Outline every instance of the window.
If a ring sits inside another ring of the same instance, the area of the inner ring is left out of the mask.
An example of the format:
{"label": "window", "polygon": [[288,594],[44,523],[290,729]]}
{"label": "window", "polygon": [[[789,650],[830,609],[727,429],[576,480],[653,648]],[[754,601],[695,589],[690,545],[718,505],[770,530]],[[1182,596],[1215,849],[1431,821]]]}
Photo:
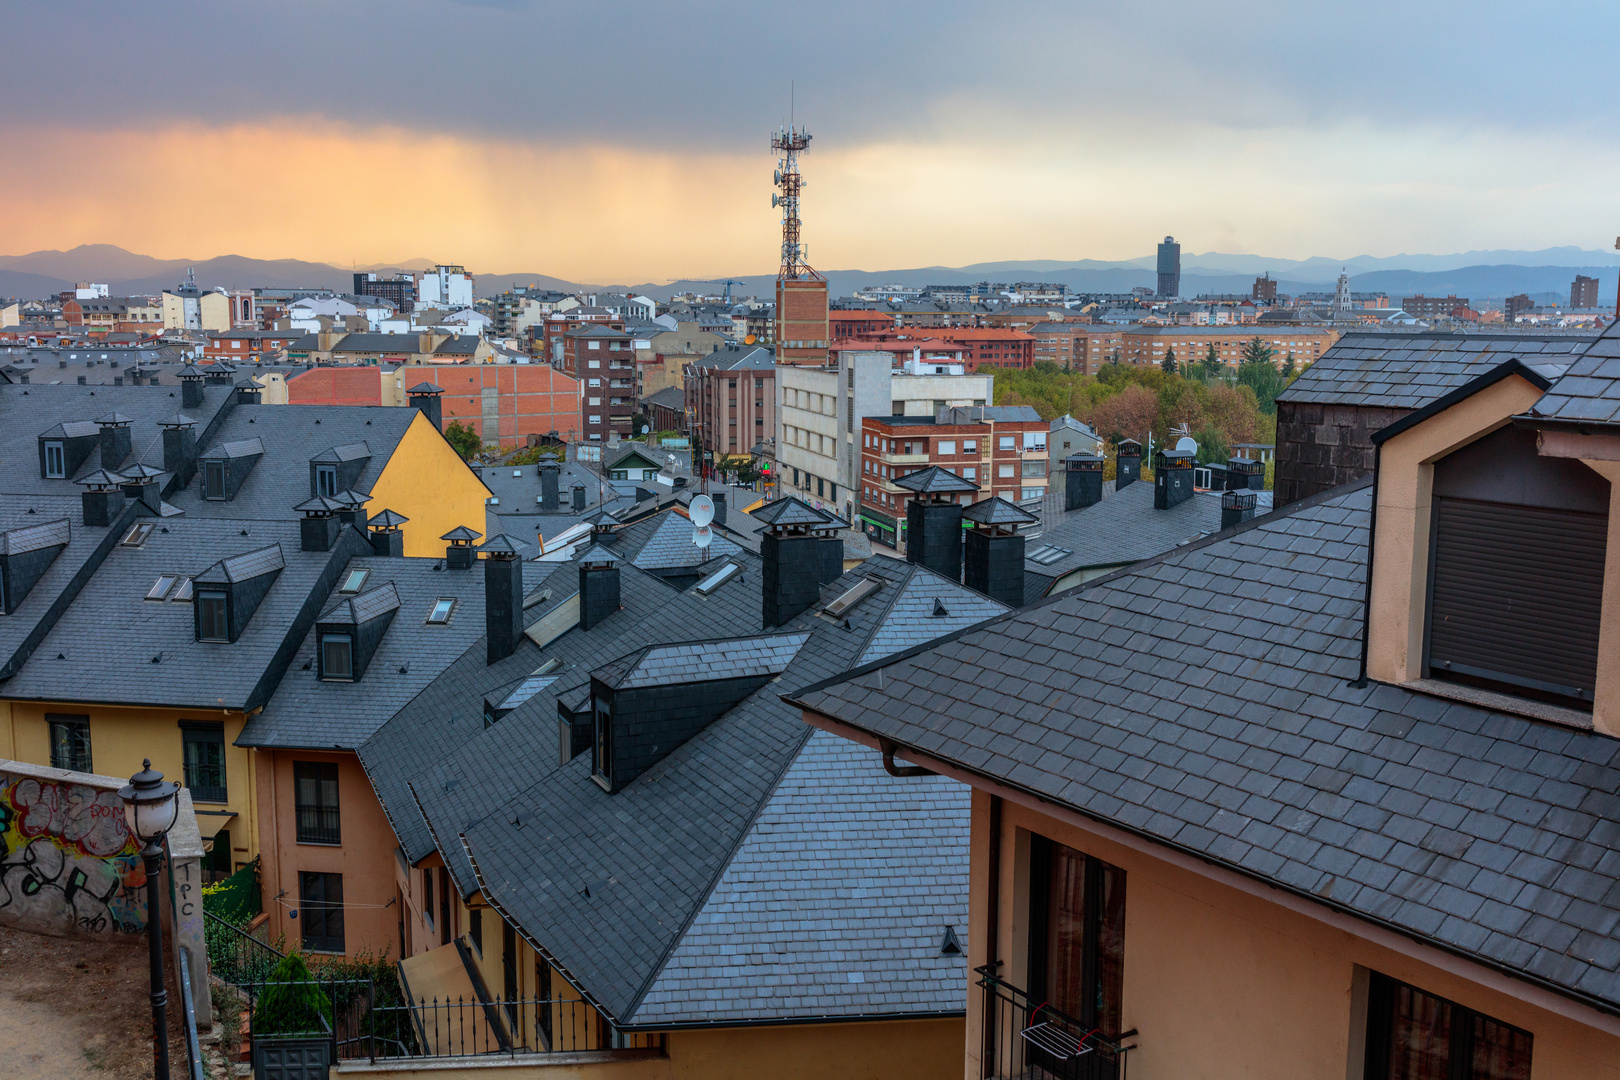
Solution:
{"label": "window", "polygon": [[1048,461],[1043,458],[1035,458],[1022,461],[1022,475],[1027,478],[1038,478],[1047,476]]}
{"label": "window", "polygon": [[961,475],[963,479],[972,480],[976,480],[976,467],[972,466],[966,466],[961,469]]}
{"label": "window", "polygon": [[354,594],[360,592],[370,573],[370,569],[354,569],[347,573],[339,589],[340,593]]}
{"label": "window", "polygon": [[587,350],[600,351],[600,341],[587,341]]}
{"label": "window", "polygon": [[977,440],[963,440],[963,453],[972,454],[977,452]]}
{"label": "window", "polygon": [[998,472],[997,471],[998,478],[1009,478],[1015,476],[1016,467],[1012,464],[1001,464],[997,466]]}
{"label": "window", "polygon": [[188,577],[183,579],[170,597],[172,602],[191,602],[193,597],[193,579]]}
{"label": "window", "polygon": [[433,903],[434,879],[434,869],[425,867],[422,871],[423,900],[422,909],[424,920],[429,926],[433,925],[434,918]]}
{"label": "window", "polygon": [[324,680],[341,681],[353,681],[352,637],[348,634],[325,633],[320,636],[320,678]]}
{"label": "window", "polygon": [[212,460],[203,462],[203,498],[207,500],[223,500],[225,496],[225,462]]}
{"label": "window", "polygon": [[338,766],[334,763],[294,762],[297,843],[340,844],[341,838],[338,792]]}
{"label": "window", "polygon": [[998,440],[998,449],[1003,450],[1015,450],[1015,436],[1001,436]]}
{"label": "window", "polygon": [[192,721],[181,721],[185,786],[190,790],[194,802],[224,803],[228,801],[227,796],[223,726],[222,722]]}
{"label": "window", "polygon": [[313,952],[340,953],[345,952],[342,875],[333,873],[301,872],[300,877],[299,901],[303,948]]}
{"label": "window", "polygon": [[160,575],[149,589],[144,599],[159,601],[163,601],[177,580],[177,575]]}
{"label": "window", "polygon": [[592,768],[593,776],[602,787],[611,789],[612,779],[613,744],[610,704],[605,700],[597,699],[593,712],[595,729],[594,734]]}
{"label": "window", "polygon": [[1125,871],[1043,837],[1033,837],[1030,850],[1030,921],[1029,992],[1035,1000],[1044,1000],[1085,1027],[1098,1029],[1107,1038],[1120,1034],[1125,916]]}
{"label": "window", "polygon": [[1532,1034],[1374,972],[1369,979],[1365,1080],[1529,1080],[1531,1073]]}
{"label": "window", "polygon": [[224,591],[205,590],[197,594],[197,620],[199,641],[229,642],[229,631],[227,615],[227,599]]}
{"label": "window", "polygon": [[451,893],[450,880],[447,868],[439,866],[438,870],[439,880],[439,923],[441,944],[449,944],[452,937],[451,906]]}
{"label": "window", "polygon": [[468,935],[481,958],[483,954],[482,927],[482,908],[468,908]]}
{"label": "window", "polygon": [[938,445],[938,453],[941,455],[952,455],[956,454],[956,440],[941,440]]}
{"label": "window", "polygon": [[89,723],[87,716],[75,716],[47,714],[50,736],[52,767],[77,772],[93,772]]}
{"label": "window", "polygon": [[46,478],[65,478],[65,459],[63,442],[48,442],[44,444],[45,474]]}
{"label": "window", "polygon": [[[535,996],[539,1002],[548,1002],[552,1000],[551,982],[549,965],[537,953],[535,963]],[[537,1025],[545,1047],[550,1050],[552,1038],[552,1011],[548,1004],[537,1008]]]}
{"label": "window", "polygon": [[318,465],[316,469],[317,490],[316,494],[322,496],[331,496],[337,494],[337,474],[335,466]]}
{"label": "window", "polygon": [[137,522],[127,531],[121,542],[121,546],[132,547],[139,547],[143,545],[154,529],[154,522]]}

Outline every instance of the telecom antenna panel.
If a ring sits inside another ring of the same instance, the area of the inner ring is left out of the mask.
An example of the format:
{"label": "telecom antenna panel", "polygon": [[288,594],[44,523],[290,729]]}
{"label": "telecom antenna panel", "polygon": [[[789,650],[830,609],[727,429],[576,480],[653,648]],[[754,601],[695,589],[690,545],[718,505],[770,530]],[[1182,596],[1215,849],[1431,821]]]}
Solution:
{"label": "telecom antenna panel", "polygon": [[789,124],[772,136],[772,148],[780,156],[773,179],[780,192],[772,195],[772,205],[782,209],[783,237],[779,279],[816,278],[820,276],[806,264],[805,249],[801,240],[800,197],[803,184],[798,165],[798,155],[807,149],[812,137],[804,130]]}

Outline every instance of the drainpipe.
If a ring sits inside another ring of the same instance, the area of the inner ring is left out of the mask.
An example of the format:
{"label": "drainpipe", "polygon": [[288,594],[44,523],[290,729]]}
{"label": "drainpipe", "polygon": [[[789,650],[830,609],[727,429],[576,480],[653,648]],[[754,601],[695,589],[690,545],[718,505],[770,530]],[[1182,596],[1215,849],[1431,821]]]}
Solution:
{"label": "drainpipe", "polygon": [[1359,673],[1358,678],[1347,685],[1352,688],[1361,689],[1368,685],[1368,655],[1370,631],[1370,606],[1373,589],[1373,564],[1376,545],[1376,524],[1380,467],[1381,463],[1381,442],[1375,445],[1375,459],[1372,490],[1372,502],[1369,520],[1368,554],[1364,595],[1363,629]]}
{"label": "drainpipe", "polygon": [[[985,937],[985,967],[994,973],[1000,964],[997,954],[999,919],[999,894],[1001,855],[1002,811],[1002,798],[992,793],[989,806],[988,870]],[[986,988],[983,992],[983,1009],[981,1051],[981,1078],[993,1076],[996,1058],[995,1033],[995,994]]]}
{"label": "drainpipe", "polygon": [[936,775],[932,770],[919,766],[897,766],[894,759],[897,748],[895,743],[886,739],[880,739],[880,746],[884,768],[889,775],[902,778]]}

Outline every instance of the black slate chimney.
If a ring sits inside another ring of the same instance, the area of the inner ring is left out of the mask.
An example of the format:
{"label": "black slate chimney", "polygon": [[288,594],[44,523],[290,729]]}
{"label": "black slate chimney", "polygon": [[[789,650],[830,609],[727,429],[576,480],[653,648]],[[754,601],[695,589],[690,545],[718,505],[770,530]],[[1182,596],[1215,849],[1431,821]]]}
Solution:
{"label": "black slate chimney", "polygon": [[407,389],[407,406],[419,409],[434,426],[442,431],[442,412],[440,399],[443,389],[431,383],[424,382]]}
{"label": "black slate chimney", "polygon": [[390,510],[385,509],[371,517],[367,524],[370,530],[370,541],[375,554],[384,557],[403,557],[403,536],[400,526],[409,520],[405,517]]}
{"label": "black slate chimney", "polygon": [[249,378],[245,378],[235,385],[235,405],[259,405],[261,401],[261,387]]}
{"label": "black slate chimney", "polygon": [[98,419],[101,466],[110,472],[117,471],[130,454],[132,445],[130,427],[132,419],[114,411]]}
{"label": "black slate chimney", "polygon": [[1252,519],[1255,515],[1257,496],[1254,492],[1234,491],[1224,492],[1221,497],[1221,528],[1225,529]]}
{"label": "black slate chimney", "polygon": [[621,588],[618,556],[599,543],[593,545],[579,557],[579,629],[588,631],[621,608]]}
{"label": "black slate chimney", "polygon": [[162,505],[158,482],[165,471],[138,463],[123,471],[122,475],[125,481],[121,487],[127,499],[140,501],[155,515],[161,514]]}
{"label": "black slate chimney", "polygon": [[1245,490],[1263,490],[1264,482],[1264,463],[1242,456],[1234,456],[1227,459],[1226,490],[1230,491]]}
{"label": "black slate chimney", "polygon": [[1194,455],[1189,451],[1172,451],[1160,451],[1155,457],[1154,508],[1160,510],[1165,510],[1175,507],[1194,495],[1193,479]]}
{"label": "black slate chimney", "polygon": [[560,466],[554,463],[544,463],[539,466],[540,480],[540,504],[543,509],[554,512],[561,511],[559,490]]}
{"label": "black slate chimney", "polygon": [[446,552],[446,568],[453,570],[470,570],[475,560],[475,552],[472,544],[483,535],[465,526],[459,526],[440,537],[450,542]]}
{"label": "black slate chimney", "polygon": [[1101,500],[1102,494],[1104,459],[1098,456],[1077,454],[1065,459],[1065,511],[1071,511],[1092,506]]}
{"label": "black slate chimney", "polygon": [[1116,458],[1116,492],[1140,479],[1142,448],[1141,444],[1130,438],[1122,441],[1117,445]]}
{"label": "black slate chimney", "polygon": [[572,497],[572,509],[576,512],[580,512],[584,510],[586,506],[586,491],[585,486],[581,483],[575,483],[572,487],[571,491]]}
{"label": "black slate chimney", "polygon": [[205,372],[194,364],[187,364],[179,371],[177,376],[181,385],[181,409],[200,409],[204,402],[204,384],[206,377]]}
{"label": "black slate chimney", "polygon": [[163,440],[163,469],[177,477],[179,486],[186,486],[195,473],[196,444],[195,435],[196,421],[179,412],[159,422]]}
{"label": "black slate chimney", "polygon": [[830,535],[839,524],[822,511],[818,511],[796,498],[788,497],[768,503],[752,515],[767,525],[760,535],[760,553],[762,561],[762,613],[765,626],[772,627],[784,625],[819,601],[826,564],[824,543],[830,538],[839,544],[839,563],[841,568],[841,541]]}
{"label": "black slate chimney", "polygon": [[962,507],[957,500],[960,494],[972,494],[980,490],[977,485],[937,466],[931,466],[895,480],[896,485],[916,494],[907,504],[907,561],[925,566],[954,581],[962,581]]}
{"label": "black slate chimney", "polygon": [[727,521],[727,498],[725,490],[719,490],[709,494],[714,508],[713,524],[724,527]]}
{"label": "black slate chimney", "polygon": [[1012,607],[1022,606],[1024,599],[1024,573],[1025,537],[1017,531],[1018,527],[1036,522],[1036,517],[999,496],[971,504],[962,515],[973,527],[966,532],[963,582],[967,587]]}
{"label": "black slate chimney", "polygon": [[496,534],[477,549],[484,554],[487,653],[486,662],[491,664],[512,655],[523,633],[523,578],[519,543],[504,534]]}
{"label": "black slate chimney", "polygon": [[354,525],[364,531],[367,524],[367,514],[365,505],[369,498],[369,493],[352,489],[344,489],[332,497],[339,503],[338,520],[344,525]]}
{"label": "black slate chimney", "polygon": [[304,515],[300,522],[301,550],[308,552],[322,552],[331,550],[341,530],[341,524],[336,516],[342,505],[329,497],[316,496],[293,507]]}
{"label": "black slate chimney", "polygon": [[123,477],[104,469],[99,469],[75,481],[86,489],[82,494],[82,504],[85,526],[109,527],[124,510],[125,496],[122,489]]}

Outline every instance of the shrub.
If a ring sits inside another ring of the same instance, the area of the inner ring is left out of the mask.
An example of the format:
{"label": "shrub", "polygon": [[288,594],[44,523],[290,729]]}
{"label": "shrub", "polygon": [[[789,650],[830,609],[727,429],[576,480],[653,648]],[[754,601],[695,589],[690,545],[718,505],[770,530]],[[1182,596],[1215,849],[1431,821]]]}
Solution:
{"label": "shrub", "polygon": [[314,984],[312,975],[302,956],[295,952],[284,957],[272,972],[258,1000],[253,1017],[253,1031],[257,1035],[306,1033],[330,1031],[333,1019],[332,1006],[322,988]]}

